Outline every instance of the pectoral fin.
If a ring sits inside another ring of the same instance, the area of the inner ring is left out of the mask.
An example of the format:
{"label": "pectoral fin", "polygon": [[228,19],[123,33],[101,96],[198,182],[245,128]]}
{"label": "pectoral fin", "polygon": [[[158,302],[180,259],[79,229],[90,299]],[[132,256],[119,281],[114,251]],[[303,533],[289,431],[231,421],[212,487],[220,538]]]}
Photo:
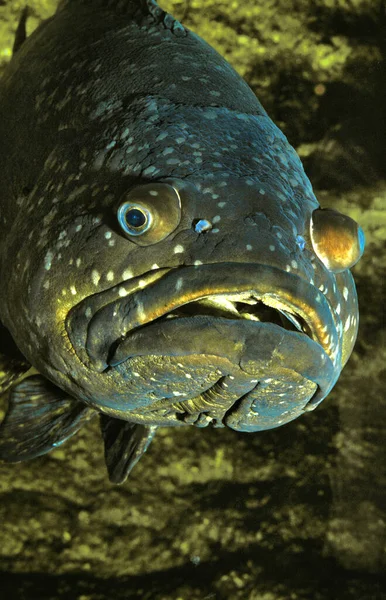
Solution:
{"label": "pectoral fin", "polygon": [[0,396],[15,382],[25,373],[29,370],[30,366],[28,363],[9,358],[1,354],[0,355]]}
{"label": "pectoral fin", "polygon": [[0,396],[25,373],[29,370],[31,366],[20,352],[17,347],[13,339],[7,329],[0,323]]}
{"label": "pectoral fin", "polygon": [[4,419],[0,426],[0,459],[9,462],[18,462],[30,459],[46,453],[63,443],[67,439],[73,435],[88,421],[96,414],[94,410],[71,397],[40,374],[27,377],[15,385],[10,392],[8,410]]}
{"label": "pectoral fin", "polygon": [[155,433],[157,426],[147,426],[133,423],[101,415],[101,429],[105,444],[105,459],[110,481],[113,483],[120,484],[124,482],[132,469],[146,451]]}

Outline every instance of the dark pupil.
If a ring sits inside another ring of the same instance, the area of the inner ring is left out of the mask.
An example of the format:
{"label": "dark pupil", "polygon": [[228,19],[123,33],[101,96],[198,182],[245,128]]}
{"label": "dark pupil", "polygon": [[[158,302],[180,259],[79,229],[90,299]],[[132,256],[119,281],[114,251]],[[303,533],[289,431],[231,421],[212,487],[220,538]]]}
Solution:
{"label": "dark pupil", "polygon": [[135,209],[129,209],[126,213],[125,218],[128,225],[134,228],[138,228],[142,226],[146,223],[146,216],[141,210],[133,208]]}

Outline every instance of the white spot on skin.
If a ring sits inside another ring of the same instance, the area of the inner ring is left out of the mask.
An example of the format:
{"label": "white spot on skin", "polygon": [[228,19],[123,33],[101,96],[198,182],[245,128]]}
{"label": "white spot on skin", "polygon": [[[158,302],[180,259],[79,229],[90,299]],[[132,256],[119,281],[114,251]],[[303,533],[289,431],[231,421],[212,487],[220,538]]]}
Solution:
{"label": "white spot on skin", "polygon": [[76,295],[77,293],[76,288],[73,286],[71,286],[70,289],[72,295]]}
{"label": "white spot on skin", "polygon": [[217,215],[213,217],[212,222],[215,223],[219,222],[221,220],[221,216]]}
{"label": "white spot on skin", "polygon": [[124,280],[131,279],[133,277],[133,273],[130,269],[126,269],[122,274],[122,276]]}
{"label": "white spot on skin", "polygon": [[92,281],[95,286],[97,286],[100,280],[101,276],[97,270],[93,270],[91,275]]}
{"label": "white spot on skin", "polygon": [[49,250],[46,254],[44,261],[45,267],[46,270],[50,270],[52,262],[53,257],[54,257],[53,253]]}
{"label": "white spot on skin", "polygon": [[166,132],[162,132],[164,133],[159,134],[157,138],[156,137],[156,141],[161,141],[167,137],[168,135],[168,133]]}
{"label": "white spot on skin", "polygon": [[298,268],[298,264],[296,260],[292,260],[291,263],[292,268],[296,269]]}
{"label": "white spot on skin", "polygon": [[183,279],[181,276],[177,281],[175,287],[176,291],[180,291],[182,287],[183,283]]}
{"label": "white spot on skin", "polygon": [[184,247],[182,245],[178,245],[174,247],[174,254],[182,253],[184,251]]}
{"label": "white spot on skin", "polygon": [[158,196],[158,191],[154,190],[150,190],[149,193],[152,196]]}
{"label": "white spot on skin", "polygon": [[108,231],[106,232],[105,232],[104,236],[106,239],[110,239],[112,235],[112,232]]}
{"label": "white spot on skin", "polygon": [[275,246],[271,244],[270,246],[269,244],[269,250],[273,252],[275,251]]}
{"label": "white spot on skin", "polygon": [[149,175],[153,173],[157,170],[156,167],[151,165],[145,169],[144,168],[143,174],[145,175]]}
{"label": "white spot on skin", "polygon": [[201,262],[203,261],[197,260],[195,262],[194,260],[194,265],[197,266],[204,264]]}
{"label": "white spot on skin", "polygon": [[118,291],[120,297],[125,297],[127,295],[127,291],[122,287],[120,287]]}
{"label": "white spot on skin", "polygon": [[247,244],[246,247],[247,250],[250,251],[251,251],[253,247],[251,246],[253,245]]}
{"label": "white spot on skin", "polygon": [[154,263],[151,267],[152,270],[155,270],[160,268],[158,264]]}
{"label": "white spot on skin", "polygon": [[107,281],[113,281],[114,279],[114,273],[113,271],[109,271],[106,276]]}
{"label": "white spot on skin", "polygon": [[188,373],[185,373],[186,378],[191,379],[192,377],[192,375]]}
{"label": "white spot on skin", "polygon": [[349,288],[345,287],[343,289],[343,296],[346,301],[348,300],[348,289]]}
{"label": "white spot on skin", "polygon": [[220,202],[218,202],[217,205],[219,208],[223,208],[226,204],[226,202],[222,201]]}

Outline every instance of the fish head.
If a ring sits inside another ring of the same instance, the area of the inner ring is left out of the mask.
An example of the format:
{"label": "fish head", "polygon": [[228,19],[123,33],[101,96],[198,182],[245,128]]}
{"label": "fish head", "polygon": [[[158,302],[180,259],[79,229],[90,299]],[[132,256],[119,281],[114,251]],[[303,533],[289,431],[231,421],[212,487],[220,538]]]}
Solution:
{"label": "fish head", "polygon": [[[358,315],[356,292],[349,268],[363,251],[363,235],[346,216],[320,209],[299,159],[285,137],[266,115],[244,115],[223,108],[177,107],[169,102],[147,98],[131,120],[104,126],[103,137],[92,130],[89,144],[68,132],[47,159],[43,173],[32,191],[19,200],[21,208],[8,238],[7,256],[15,256],[15,265],[7,280],[8,297],[6,322],[22,352],[39,371],[69,393],[110,416],[148,425],[186,425],[228,427],[242,431],[255,431],[279,426],[316,407],[332,388],[352,350],[357,331]],[[174,115],[167,126],[170,110]]]}

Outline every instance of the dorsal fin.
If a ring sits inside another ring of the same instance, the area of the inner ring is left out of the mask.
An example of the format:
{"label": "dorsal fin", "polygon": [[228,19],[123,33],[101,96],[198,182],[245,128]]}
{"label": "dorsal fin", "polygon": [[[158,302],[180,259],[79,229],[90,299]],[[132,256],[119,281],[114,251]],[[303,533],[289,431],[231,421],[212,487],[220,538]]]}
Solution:
{"label": "dorsal fin", "polygon": [[17,28],[15,34],[14,42],[12,52],[13,55],[18,51],[26,39],[27,37],[26,28],[26,24],[29,14],[29,8],[27,5],[23,10],[21,14]]}
{"label": "dorsal fin", "polygon": [[63,0],[59,3],[57,11],[61,10],[72,5],[75,7],[80,6],[88,6],[94,10],[98,8],[102,8],[117,13],[132,15],[141,14],[145,17],[148,16],[152,18],[155,24],[162,24],[165,28],[171,30],[176,36],[184,36],[187,32],[181,23],[171,15],[162,9],[158,4],[156,0]]}

